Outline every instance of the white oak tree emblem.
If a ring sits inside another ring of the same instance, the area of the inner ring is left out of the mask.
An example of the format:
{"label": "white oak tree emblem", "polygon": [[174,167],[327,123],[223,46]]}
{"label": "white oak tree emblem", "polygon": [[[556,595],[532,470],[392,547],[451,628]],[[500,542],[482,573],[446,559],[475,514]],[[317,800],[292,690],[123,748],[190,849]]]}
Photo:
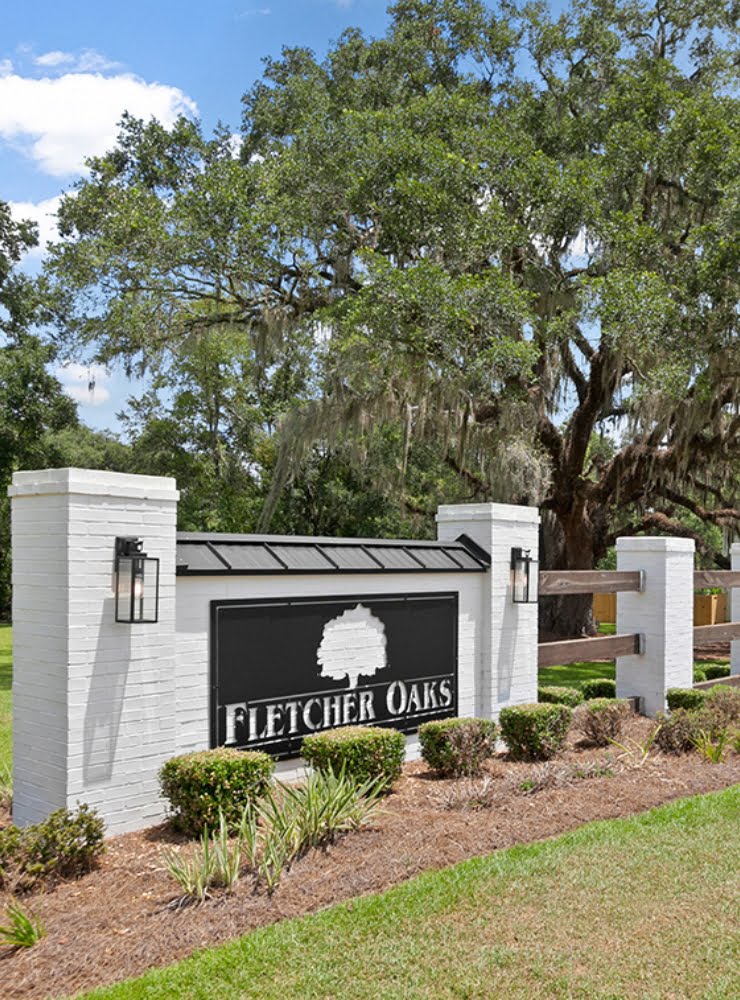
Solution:
{"label": "white oak tree emblem", "polygon": [[355,608],[349,609],[325,624],[317,655],[320,676],[338,681],[346,678],[350,689],[358,687],[359,676],[371,677],[387,666],[385,625],[362,604],[358,604]]}

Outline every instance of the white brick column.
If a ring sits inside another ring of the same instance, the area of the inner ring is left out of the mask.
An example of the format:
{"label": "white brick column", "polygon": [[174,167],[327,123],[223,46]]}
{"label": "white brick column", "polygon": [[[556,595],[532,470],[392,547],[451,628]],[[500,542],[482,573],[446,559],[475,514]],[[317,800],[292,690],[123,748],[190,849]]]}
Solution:
{"label": "white brick column", "polygon": [[[13,701],[14,821],[21,826],[41,819],[57,808],[85,801],[101,812],[111,833],[140,828],[159,820],[164,813],[157,786],[157,769],[175,750],[175,543],[177,494],[174,479],[73,469],[15,473],[9,492],[12,502],[13,587]],[[159,622],[155,624],[121,624],[114,621],[114,545],[120,534],[142,537],[146,554],[160,558]]]}
{"label": "white brick column", "polygon": [[[740,587],[730,589],[728,596],[728,617],[731,622],[740,622]],[[740,639],[731,642],[731,675],[740,675]],[[731,569],[740,571],[740,542],[736,542],[731,545]]]}
{"label": "white brick column", "polygon": [[482,656],[476,700],[476,711],[484,717],[494,717],[506,705],[537,701],[537,653],[538,631],[537,604],[513,604],[511,589],[511,549],[518,547],[530,550],[533,560],[538,558],[539,511],[532,507],[490,503],[440,506],[437,513],[438,539],[451,542],[464,533],[491,556],[491,566],[482,587],[481,625],[482,631]]}
{"label": "white brick column", "polygon": [[665,709],[665,694],[669,687],[691,687],[693,683],[693,600],[694,540],[671,537],[622,537],[617,540],[617,569],[627,571],[644,570],[646,587],[642,593],[630,592],[617,594],[617,619],[616,630],[618,634],[641,633],[645,636],[645,653],[618,657],[616,671],[618,697],[642,697],[644,713],[651,716]]}

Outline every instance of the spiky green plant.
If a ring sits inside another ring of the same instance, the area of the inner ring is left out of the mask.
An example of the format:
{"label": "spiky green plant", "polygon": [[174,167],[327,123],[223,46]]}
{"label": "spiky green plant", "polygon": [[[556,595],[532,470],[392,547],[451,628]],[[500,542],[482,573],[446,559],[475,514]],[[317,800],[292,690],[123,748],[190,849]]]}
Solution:
{"label": "spiky green plant", "polygon": [[6,907],[6,916],[9,921],[7,925],[0,926],[0,942],[7,947],[18,949],[31,947],[39,941],[45,934],[44,928],[40,921],[25,911],[19,903],[13,902]]}

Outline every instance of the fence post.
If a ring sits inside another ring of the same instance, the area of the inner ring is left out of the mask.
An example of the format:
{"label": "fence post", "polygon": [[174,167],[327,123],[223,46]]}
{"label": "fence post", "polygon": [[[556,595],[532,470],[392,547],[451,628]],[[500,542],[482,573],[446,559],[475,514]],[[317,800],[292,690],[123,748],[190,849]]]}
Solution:
{"label": "fence post", "polygon": [[[13,566],[13,751],[14,773],[13,819],[19,826],[38,821],[59,807],[73,807],[78,800],[97,808],[113,833],[158,822],[164,812],[157,785],[157,768],[175,749],[175,543],[177,494],[174,479],[75,469],[14,473],[11,487]],[[159,621],[154,624],[124,624],[115,622],[114,593],[115,537],[140,536],[148,555],[160,558]]]}
{"label": "fence post", "polygon": [[[730,589],[728,596],[728,620],[732,622],[740,622],[740,587]],[[740,675],[740,639],[731,642],[731,675]],[[740,571],[740,542],[736,542],[731,545],[731,569]]]}
{"label": "fence post", "polygon": [[666,690],[671,687],[691,687],[693,682],[693,600],[694,540],[671,537],[622,537],[617,540],[617,569],[622,570],[642,570],[645,574],[644,592],[624,592],[617,595],[617,634],[640,633],[645,637],[645,652],[616,658],[617,697],[642,697],[644,713],[651,716],[665,709]]}
{"label": "fence post", "polygon": [[440,505],[437,512],[438,538],[442,541],[452,541],[465,534],[491,556],[491,566],[483,581],[481,613],[481,638],[482,658],[475,702],[476,712],[486,717],[494,717],[504,705],[537,701],[537,653],[538,633],[537,604],[513,604],[511,590],[511,549],[517,547],[530,550],[532,559],[537,559],[538,545],[539,512],[537,508],[504,504]]}

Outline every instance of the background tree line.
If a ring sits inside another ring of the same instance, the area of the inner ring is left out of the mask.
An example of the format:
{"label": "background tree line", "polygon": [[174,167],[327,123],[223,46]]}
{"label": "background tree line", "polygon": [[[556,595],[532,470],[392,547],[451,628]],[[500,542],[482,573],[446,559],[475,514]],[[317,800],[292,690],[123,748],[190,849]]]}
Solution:
{"label": "background tree line", "polygon": [[[357,534],[430,534],[438,502],[489,500],[539,504],[544,512],[542,557],[546,567],[589,568],[603,560],[620,532],[669,532],[695,536],[706,558],[722,563],[720,533],[738,525],[740,397],[740,117],[736,4],[709,0],[577,0],[555,17],[544,4],[486,4],[476,0],[398,0],[382,39],[347,30],[321,61],[306,49],[286,49],[245,94],[239,142],[224,128],[209,136],[184,118],[171,129],[125,117],[115,149],[89,163],[90,173],[61,204],[59,237],[28,307],[4,350],[29,350],[32,319],[53,333],[36,348],[150,373],[152,390],[126,408],[127,445],[63,431],[62,403],[47,384],[48,409],[30,423],[49,427],[43,448],[83,442],[105,464],[179,477],[182,527]],[[543,626],[566,635],[588,626],[588,600],[570,597],[543,608]],[[5,227],[4,252],[11,264],[24,233]],[[17,441],[10,464],[29,460]]]}

